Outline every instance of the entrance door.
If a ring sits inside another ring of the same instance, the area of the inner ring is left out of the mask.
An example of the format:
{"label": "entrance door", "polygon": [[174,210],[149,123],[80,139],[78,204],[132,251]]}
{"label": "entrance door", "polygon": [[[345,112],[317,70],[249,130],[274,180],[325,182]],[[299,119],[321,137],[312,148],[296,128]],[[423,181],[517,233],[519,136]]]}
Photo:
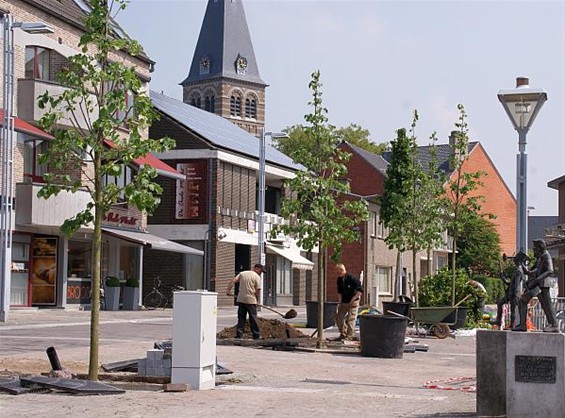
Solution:
{"label": "entrance door", "polygon": [[[234,269],[236,275],[242,271],[249,270],[251,269],[251,250],[249,245],[237,244],[235,246],[235,264]],[[234,306],[236,300],[239,289],[239,283],[236,283],[234,292]]]}

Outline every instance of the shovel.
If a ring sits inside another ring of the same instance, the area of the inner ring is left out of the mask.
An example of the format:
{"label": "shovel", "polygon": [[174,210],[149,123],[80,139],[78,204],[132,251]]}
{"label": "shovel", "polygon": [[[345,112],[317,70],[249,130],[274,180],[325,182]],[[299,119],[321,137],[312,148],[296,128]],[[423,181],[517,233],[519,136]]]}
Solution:
{"label": "shovel", "polygon": [[296,317],[297,315],[297,311],[293,309],[291,309],[287,312],[284,314],[281,313],[271,308],[264,305],[257,305],[259,306],[266,309],[278,314],[279,315],[283,317],[285,319],[292,319]]}

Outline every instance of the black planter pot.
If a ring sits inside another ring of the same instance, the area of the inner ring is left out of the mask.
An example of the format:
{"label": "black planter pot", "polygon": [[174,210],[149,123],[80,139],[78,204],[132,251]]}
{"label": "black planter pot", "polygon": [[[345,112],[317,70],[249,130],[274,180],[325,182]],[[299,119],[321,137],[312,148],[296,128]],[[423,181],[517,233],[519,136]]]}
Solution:
{"label": "black planter pot", "polygon": [[380,315],[360,315],[360,332],[361,356],[385,358],[402,358],[404,352],[405,336],[408,320],[400,317]]}
{"label": "black planter pot", "polygon": [[[335,325],[338,303],[336,302],[324,302],[323,323],[323,329],[328,328]],[[307,315],[307,321],[306,328],[318,328],[318,308],[319,304],[318,301],[306,301]]]}
{"label": "black planter pot", "polygon": [[408,302],[395,302],[389,301],[391,302],[383,302],[383,315],[394,315],[387,312],[390,311],[409,317],[410,315],[410,308],[412,304]]}

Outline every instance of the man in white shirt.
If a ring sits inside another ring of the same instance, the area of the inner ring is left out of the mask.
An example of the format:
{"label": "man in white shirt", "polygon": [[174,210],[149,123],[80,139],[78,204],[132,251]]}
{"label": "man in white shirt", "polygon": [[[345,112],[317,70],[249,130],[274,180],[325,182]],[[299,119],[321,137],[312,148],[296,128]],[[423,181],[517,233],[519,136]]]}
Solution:
{"label": "man in white shirt", "polygon": [[249,321],[253,339],[260,339],[260,331],[257,318],[257,306],[261,290],[260,284],[261,280],[260,274],[266,270],[262,264],[255,264],[252,270],[244,271],[240,273],[229,282],[226,293],[228,296],[232,296],[232,290],[236,282],[239,283],[239,291],[237,296],[238,312],[238,321],[236,334],[236,338],[242,338],[244,332],[244,328],[248,313],[249,315]]}

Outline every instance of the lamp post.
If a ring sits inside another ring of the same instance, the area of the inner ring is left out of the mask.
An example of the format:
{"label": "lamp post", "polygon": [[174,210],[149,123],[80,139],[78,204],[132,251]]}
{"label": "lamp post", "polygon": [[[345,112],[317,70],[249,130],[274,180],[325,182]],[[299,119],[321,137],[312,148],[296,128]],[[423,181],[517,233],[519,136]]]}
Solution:
{"label": "lamp post", "polygon": [[525,77],[518,77],[516,80],[516,88],[511,90],[502,90],[498,92],[498,97],[518,134],[519,153],[517,155],[517,199],[518,203],[517,218],[517,231],[516,254],[520,251],[527,253],[527,171],[526,135],[547,98],[546,92],[540,89],[534,89],[529,86],[529,79]]}
{"label": "lamp post", "polygon": [[14,29],[18,28],[30,34],[53,33],[53,29],[44,23],[36,22],[14,22],[11,15],[4,13],[2,17],[3,35],[3,63],[2,106],[3,110],[1,134],[1,150],[2,156],[0,178],[1,185],[0,194],[0,245],[1,249],[0,284],[0,321],[5,322],[8,318],[10,302],[12,243],[13,217],[14,203],[13,184],[14,130],[14,45]]}
{"label": "lamp post", "polygon": [[[265,162],[266,140],[267,136],[272,139],[281,138],[286,138],[289,136],[285,133],[273,132],[266,132],[264,127],[261,131],[259,153],[259,185],[258,208],[259,213],[258,222],[258,263],[264,266],[266,261],[265,250],[265,236],[264,225],[265,203],[265,170],[266,160]],[[261,290],[259,304],[263,305],[264,300],[263,293],[264,295],[263,280],[264,275],[262,272],[261,277]]]}

